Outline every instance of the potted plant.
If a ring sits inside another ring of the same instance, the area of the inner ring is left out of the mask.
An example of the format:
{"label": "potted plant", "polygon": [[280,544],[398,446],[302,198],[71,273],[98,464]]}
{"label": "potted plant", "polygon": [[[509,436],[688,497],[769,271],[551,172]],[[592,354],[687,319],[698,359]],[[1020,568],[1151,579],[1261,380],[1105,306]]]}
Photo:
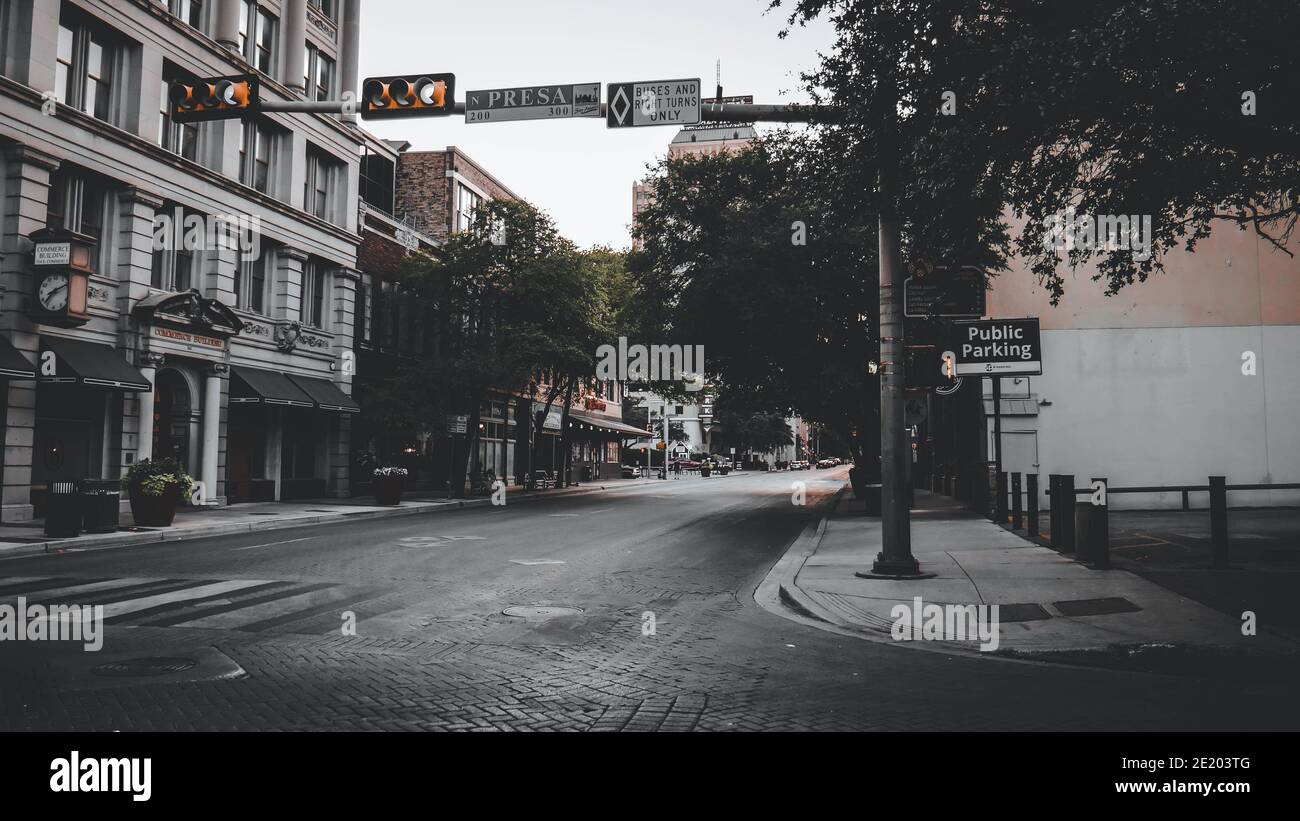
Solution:
{"label": "potted plant", "polygon": [[157,459],[144,459],[132,465],[122,480],[127,489],[134,525],[148,527],[167,527],[172,524],[176,510],[182,500],[188,498],[194,483],[193,478],[186,474],[172,458]]}
{"label": "potted plant", "polygon": [[406,468],[387,466],[375,468],[373,473],[375,482],[375,495],[377,504],[387,506],[400,505],[405,479],[408,473]]}

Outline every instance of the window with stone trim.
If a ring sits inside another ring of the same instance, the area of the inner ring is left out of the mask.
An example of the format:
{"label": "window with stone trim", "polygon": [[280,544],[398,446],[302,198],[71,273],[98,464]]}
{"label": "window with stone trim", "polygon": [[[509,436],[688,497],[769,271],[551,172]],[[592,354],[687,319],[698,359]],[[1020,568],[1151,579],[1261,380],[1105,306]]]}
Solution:
{"label": "window with stone trim", "polygon": [[241,183],[271,196],[276,196],[274,173],[282,132],[264,121],[250,120],[243,120],[241,124],[239,179]]}
{"label": "window with stone trim", "polygon": [[313,44],[308,42],[304,50],[304,82],[305,96],[309,99],[313,99],[322,101],[331,99],[331,92],[334,86],[335,68],[335,61],[324,54]]}
{"label": "window with stone trim", "polygon": [[317,328],[324,328],[325,312],[328,280],[325,265],[318,260],[310,259],[304,264],[302,279],[301,320],[304,324]]}
{"label": "window with stone trim", "polygon": [[331,155],[309,144],[306,153],[307,164],[304,185],[303,207],[309,214],[331,222],[335,221],[334,195],[337,181],[344,172],[343,164],[334,159]]}
{"label": "window with stone trim", "polygon": [[261,314],[265,313],[267,283],[278,256],[279,246],[263,238],[259,239],[260,253],[258,257],[245,259],[241,254],[236,271],[235,288],[236,305],[241,309]]}
{"label": "window with stone trim", "polygon": [[119,108],[114,99],[115,84],[122,80],[127,41],[113,30],[66,3],[61,12],[56,44],[56,73],[54,93],[58,101],[113,125],[119,125]]}
{"label": "window with stone trim", "polygon": [[95,271],[101,274],[105,272],[103,261],[106,257],[104,231],[105,221],[110,207],[109,199],[114,193],[105,179],[71,165],[51,173],[47,198],[46,226],[50,228],[70,230],[90,236],[96,240],[98,249]]}
{"label": "window with stone trim", "polygon": [[[167,202],[156,212],[153,233],[150,287],[162,290],[178,292],[187,290],[194,286],[202,242],[198,248],[190,247],[193,238],[185,230],[185,220],[189,217],[203,217],[174,203]],[[206,242],[206,233],[201,239]]]}
{"label": "window with stone trim", "polygon": [[259,6],[254,0],[245,0],[240,7],[239,42],[239,51],[248,62],[264,73],[272,74],[276,55],[275,49],[278,26],[278,18]]}

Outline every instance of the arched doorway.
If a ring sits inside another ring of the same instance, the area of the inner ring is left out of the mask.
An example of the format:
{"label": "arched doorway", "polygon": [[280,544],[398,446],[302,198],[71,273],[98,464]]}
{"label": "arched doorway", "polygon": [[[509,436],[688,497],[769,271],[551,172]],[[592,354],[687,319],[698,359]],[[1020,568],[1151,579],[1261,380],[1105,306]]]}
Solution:
{"label": "arched doorway", "polygon": [[164,369],[159,371],[155,380],[155,409],[153,455],[155,459],[172,458],[182,465],[184,470],[191,472],[191,433],[192,412],[191,389],[183,374],[173,369]]}

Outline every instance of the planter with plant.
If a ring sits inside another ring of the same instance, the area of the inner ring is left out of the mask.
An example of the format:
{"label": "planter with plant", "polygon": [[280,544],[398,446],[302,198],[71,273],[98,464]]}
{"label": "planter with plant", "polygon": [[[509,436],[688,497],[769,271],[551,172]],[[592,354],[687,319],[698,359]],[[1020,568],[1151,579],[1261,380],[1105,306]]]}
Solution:
{"label": "planter with plant", "polygon": [[186,474],[172,458],[157,459],[143,459],[131,466],[122,482],[126,488],[135,525],[147,527],[166,527],[171,525],[177,508],[183,500],[188,498],[194,483],[193,478]]}
{"label": "planter with plant", "polygon": [[400,504],[406,476],[409,472],[404,467],[376,467],[373,472],[376,503],[380,505],[391,506]]}

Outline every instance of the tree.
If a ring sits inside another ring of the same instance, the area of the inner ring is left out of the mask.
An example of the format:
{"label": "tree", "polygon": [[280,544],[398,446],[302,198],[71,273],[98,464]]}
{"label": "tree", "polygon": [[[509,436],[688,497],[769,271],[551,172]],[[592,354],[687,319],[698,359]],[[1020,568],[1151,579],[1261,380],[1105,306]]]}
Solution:
{"label": "tree", "polygon": [[[1162,254],[1181,245],[1191,252],[1216,222],[1252,230],[1286,252],[1300,212],[1300,122],[1293,105],[1300,82],[1300,54],[1291,35],[1300,25],[1300,7],[1287,0],[1259,0],[1247,12],[1227,0],[1097,0],[1068,15],[1055,0],[878,0],[869,3],[834,0],[773,0],[771,7],[788,6],[792,25],[827,14],[837,30],[836,46],[805,79],[817,99],[833,108],[841,121],[818,141],[869,198],[882,158],[884,111],[896,112],[905,257],[982,265],[992,270],[1006,267],[1005,210],[1022,222],[1015,244],[1057,303],[1064,292],[1060,249],[1049,244],[1048,222],[1072,207],[1082,214],[1151,215],[1150,257],[1124,247],[1077,247],[1063,257],[1072,267],[1096,256],[1108,295],[1162,270]],[[955,204],[963,219],[950,219]]]}
{"label": "tree", "polygon": [[835,427],[846,439],[868,445],[854,454],[871,465],[877,452],[873,437],[851,438],[853,430],[876,430],[878,382],[865,365],[877,356],[877,293],[863,272],[874,266],[876,241],[870,218],[859,198],[847,196],[838,175],[829,170],[813,136],[779,131],[752,143],[748,150],[714,156],[680,158],[659,164],[649,180],[655,195],[634,229],[644,249],[631,255],[628,262],[638,289],[643,337],[704,346],[707,371],[719,389],[718,407],[753,413],[797,413]]}

